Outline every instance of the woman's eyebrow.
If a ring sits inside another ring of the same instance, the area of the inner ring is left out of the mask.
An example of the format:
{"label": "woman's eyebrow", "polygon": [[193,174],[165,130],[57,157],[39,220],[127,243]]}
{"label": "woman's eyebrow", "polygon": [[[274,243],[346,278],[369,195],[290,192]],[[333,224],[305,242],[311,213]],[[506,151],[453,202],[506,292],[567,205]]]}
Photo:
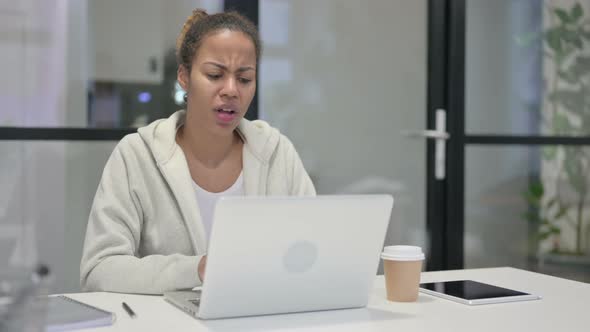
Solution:
{"label": "woman's eyebrow", "polygon": [[[213,66],[219,67],[219,68],[224,70],[228,70],[228,67],[222,64],[215,62],[209,61],[202,63],[204,64],[215,65]],[[238,68],[237,72],[242,72],[250,70],[255,70],[255,68],[251,66],[246,66]]]}

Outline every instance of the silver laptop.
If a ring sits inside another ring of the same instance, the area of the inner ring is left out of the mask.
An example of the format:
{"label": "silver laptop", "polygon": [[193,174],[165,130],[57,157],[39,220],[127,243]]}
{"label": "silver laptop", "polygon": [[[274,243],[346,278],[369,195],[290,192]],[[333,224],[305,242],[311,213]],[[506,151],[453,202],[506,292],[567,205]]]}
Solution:
{"label": "silver laptop", "polygon": [[227,197],[219,200],[216,207],[208,254],[205,281],[201,291],[181,291],[164,293],[165,299],[195,317],[207,319],[362,307],[367,305],[370,290],[374,281],[394,200],[390,195],[363,195],[357,196],[280,197]]}

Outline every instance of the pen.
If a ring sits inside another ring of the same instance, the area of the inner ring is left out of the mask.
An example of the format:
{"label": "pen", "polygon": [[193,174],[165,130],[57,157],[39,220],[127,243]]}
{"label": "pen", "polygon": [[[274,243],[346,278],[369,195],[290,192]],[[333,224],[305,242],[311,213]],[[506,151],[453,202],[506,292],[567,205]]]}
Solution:
{"label": "pen", "polygon": [[135,318],[136,316],[135,312],[124,302],[122,302],[122,306],[127,313],[131,318]]}

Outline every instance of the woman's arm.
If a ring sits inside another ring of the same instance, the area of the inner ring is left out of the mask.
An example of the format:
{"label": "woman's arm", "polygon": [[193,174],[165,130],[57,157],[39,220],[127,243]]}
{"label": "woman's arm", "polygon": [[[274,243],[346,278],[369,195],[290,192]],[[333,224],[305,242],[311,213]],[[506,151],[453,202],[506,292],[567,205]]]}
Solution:
{"label": "woman's arm", "polygon": [[151,255],[140,258],[137,255],[142,233],[143,211],[139,200],[130,188],[129,168],[119,145],[107,163],[93,203],[89,218],[80,269],[81,287],[87,291],[108,291],[132,293],[160,294],[165,291],[192,288],[202,284],[197,271],[201,256],[190,256],[178,254],[168,255]]}

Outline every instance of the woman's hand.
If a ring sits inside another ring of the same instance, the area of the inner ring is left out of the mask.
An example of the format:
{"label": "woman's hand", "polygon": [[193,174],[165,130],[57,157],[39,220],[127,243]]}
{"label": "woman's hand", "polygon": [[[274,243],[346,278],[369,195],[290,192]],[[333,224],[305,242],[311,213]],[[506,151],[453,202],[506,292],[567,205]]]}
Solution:
{"label": "woman's hand", "polygon": [[198,265],[198,275],[202,283],[204,281],[206,265],[207,257],[205,254],[201,259]]}

